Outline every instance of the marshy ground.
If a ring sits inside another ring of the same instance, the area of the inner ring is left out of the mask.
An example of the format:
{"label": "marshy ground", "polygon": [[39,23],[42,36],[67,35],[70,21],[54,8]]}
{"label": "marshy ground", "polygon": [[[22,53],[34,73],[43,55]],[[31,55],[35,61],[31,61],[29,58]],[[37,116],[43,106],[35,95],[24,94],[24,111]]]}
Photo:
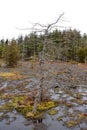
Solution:
{"label": "marshy ground", "polygon": [[[29,104],[26,103],[27,101],[27,97],[29,98],[33,95],[35,95],[38,89],[38,85],[40,80],[39,66],[39,62],[35,62],[31,61],[33,62],[24,62],[22,66],[20,65],[16,68],[0,68],[0,130],[7,130],[11,129],[16,130],[46,130],[59,130],[57,129],[66,130],[71,130],[69,129],[78,130],[87,130],[87,65],[83,64],[74,64],[63,62],[56,62],[50,61],[52,62],[46,62],[44,66],[44,91],[46,95],[49,94],[50,96],[50,100],[57,103],[57,104],[44,111],[44,114],[42,123],[38,123],[34,120],[28,118],[20,112],[22,108]],[[15,101],[14,105],[9,107],[9,103],[10,104]],[[17,106],[20,107],[20,111],[17,108]],[[25,104],[24,103],[25,100]]]}

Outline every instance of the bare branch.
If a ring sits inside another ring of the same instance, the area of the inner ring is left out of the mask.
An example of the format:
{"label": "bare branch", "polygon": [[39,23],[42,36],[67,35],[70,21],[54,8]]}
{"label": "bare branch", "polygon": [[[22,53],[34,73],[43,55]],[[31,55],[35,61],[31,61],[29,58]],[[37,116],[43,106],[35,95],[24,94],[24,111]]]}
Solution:
{"label": "bare branch", "polygon": [[65,28],[65,26],[54,26],[50,27],[49,31],[53,29],[54,28],[59,28],[57,27],[61,28]]}
{"label": "bare branch", "polygon": [[28,22],[33,25],[33,29],[35,26],[46,27],[48,27],[46,25],[38,23],[39,22],[35,23],[34,23],[30,21]]}
{"label": "bare branch", "polygon": [[32,28],[17,28],[15,29],[22,30],[32,30],[36,32],[38,31],[39,32],[45,31],[45,29]]}
{"label": "bare branch", "polygon": [[[15,29],[22,30],[32,30],[34,32],[44,32],[45,34],[45,35],[53,28],[60,27],[64,28],[64,26],[53,26],[55,25],[60,21],[58,20],[63,20],[62,17],[64,14],[65,13],[63,13],[59,15],[58,19],[54,22],[50,24],[46,25],[38,23],[31,23],[33,24],[32,28],[17,28]],[[42,28],[37,28],[37,26],[40,27]]]}
{"label": "bare branch", "polygon": [[58,18],[54,23],[50,24],[50,26],[51,26],[59,22],[59,21],[64,14],[63,12],[62,14],[60,14]]}
{"label": "bare branch", "polygon": [[65,19],[61,18],[60,20],[66,22],[71,22]]}
{"label": "bare branch", "polygon": [[38,26],[43,27],[44,28],[48,26],[38,23],[35,23],[33,26],[33,27]]}
{"label": "bare branch", "polygon": [[54,22],[50,24],[49,24],[47,29],[49,30],[49,28],[58,23],[61,18],[64,14],[65,13],[63,13],[59,15],[58,19]]}

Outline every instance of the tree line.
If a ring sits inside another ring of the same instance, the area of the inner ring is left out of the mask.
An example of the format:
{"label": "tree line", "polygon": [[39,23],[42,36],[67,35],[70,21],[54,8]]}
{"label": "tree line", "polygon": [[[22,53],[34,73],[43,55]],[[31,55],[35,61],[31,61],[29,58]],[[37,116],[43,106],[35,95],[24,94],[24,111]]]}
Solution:
{"label": "tree line", "polygon": [[[56,29],[56,30],[53,31],[48,33],[47,37],[46,52],[45,52],[47,56],[48,59],[53,60],[72,61],[70,60],[83,63],[86,63],[87,59],[87,35],[85,34],[81,35],[80,31],[77,31],[75,28],[74,30],[70,29],[61,31]],[[6,63],[9,66],[13,66],[17,65],[17,61],[20,60],[30,60],[32,56],[33,57],[38,57],[39,52],[41,52],[43,48],[43,43],[45,38],[44,34],[39,34],[39,35],[34,32],[35,33],[30,33],[30,34],[23,37],[22,35],[17,38],[18,39],[13,39],[9,41],[7,38],[6,40],[4,39],[0,40],[0,59],[3,59]]]}

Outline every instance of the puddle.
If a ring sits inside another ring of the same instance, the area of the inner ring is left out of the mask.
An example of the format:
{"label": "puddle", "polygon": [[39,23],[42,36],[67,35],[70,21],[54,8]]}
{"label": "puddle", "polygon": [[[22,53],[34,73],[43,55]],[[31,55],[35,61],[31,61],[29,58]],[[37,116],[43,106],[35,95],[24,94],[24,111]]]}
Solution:
{"label": "puddle", "polygon": [[80,124],[80,128],[83,130],[86,130],[87,128],[87,123],[83,122],[84,123]]}
{"label": "puddle", "polygon": [[8,84],[8,82],[2,82],[0,86],[0,89],[6,88]]}
{"label": "puddle", "polygon": [[18,115],[18,117],[16,114],[16,120],[15,120],[12,122],[11,123],[12,117],[9,122],[8,118],[6,121],[6,119],[1,122],[0,123],[0,130],[26,130],[24,129],[29,130],[31,130],[32,126],[28,127],[30,126],[25,126],[24,124],[25,120],[22,116]]}
{"label": "puddle", "polygon": [[74,110],[77,110],[81,112],[85,112],[86,109],[87,111],[87,106],[81,105],[83,106],[78,106],[74,107]]}
{"label": "puddle", "polygon": [[78,92],[87,93],[87,86],[80,86],[77,90]]}
{"label": "puddle", "polygon": [[52,99],[56,100],[60,99],[60,94],[54,94],[56,95],[52,95],[51,98]]}

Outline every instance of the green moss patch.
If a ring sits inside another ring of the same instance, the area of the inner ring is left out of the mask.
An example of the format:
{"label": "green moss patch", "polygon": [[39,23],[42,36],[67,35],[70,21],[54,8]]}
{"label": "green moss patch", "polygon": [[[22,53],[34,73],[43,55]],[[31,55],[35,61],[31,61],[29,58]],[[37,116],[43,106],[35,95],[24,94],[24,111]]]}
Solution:
{"label": "green moss patch", "polygon": [[33,113],[32,111],[27,113],[26,114],[26,118],[37,119],[42,118],[43,117],[43,113],[39,112]]}
{"label": "green moss patch", "polygon": [[20,114],[24,115],[24,117],[29,118],[36,118],[34,119],[39,118],[43,115],[43,112],[49,109],[53,108],[57,106],[57,103],[56,102],[51,100],[47,101],[45,101],[38,103],[37,110],[37,112],[35,113],[32,112],[34,107],[34,100],[32,100],[27,96],[22,95],[20,96],[13,97],[13,95],[10,100],[12,100],[10,102],[5,104],[0,107],[0,110],[4,110],[2,109],[10,111],[14,109],[18,111]]}
{"label": "green moss patch", "polygon": [[77,121],[71,120],[69,121],[67,121],[66,124],[67,127],[74,127],[79,123]]}
{"label": "green moss patch", "polygon": [[50,115],[54,115],[58,113],[58,110],[54,109],[52,109],[47,113]]}
{"label": "green moss patch", "polygon": [[45,101],[47,102],[42,102],[39,104],[38,105],[38,111],[44,111],[52,108],[57,106],[57,103],[54,101]]}

